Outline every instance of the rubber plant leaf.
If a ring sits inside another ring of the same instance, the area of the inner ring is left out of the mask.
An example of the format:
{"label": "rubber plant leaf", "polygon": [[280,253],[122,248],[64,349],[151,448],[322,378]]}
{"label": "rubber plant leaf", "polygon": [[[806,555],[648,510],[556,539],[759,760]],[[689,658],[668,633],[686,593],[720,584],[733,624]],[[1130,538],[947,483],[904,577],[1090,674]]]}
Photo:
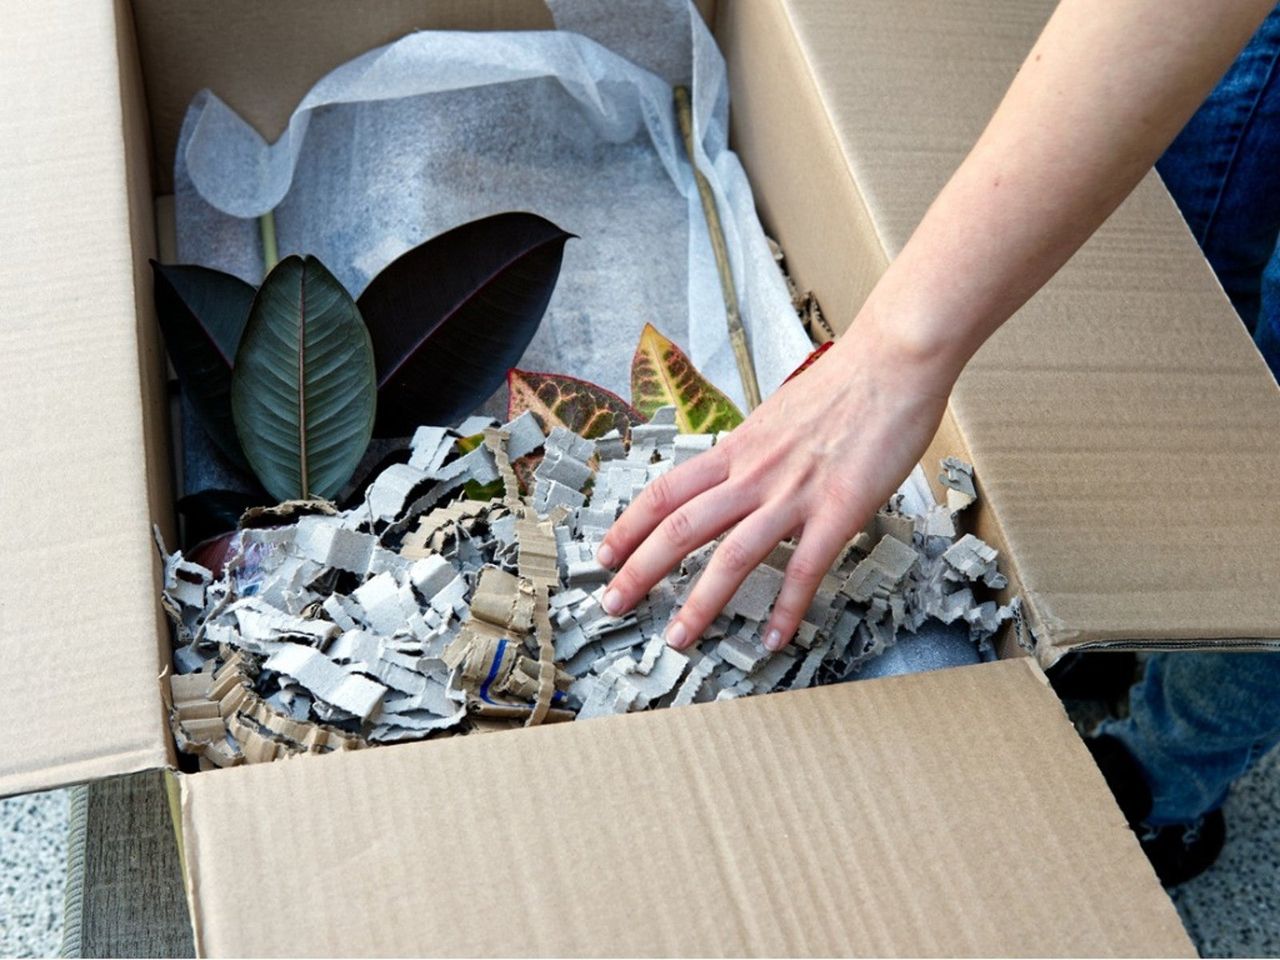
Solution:
{"label": "rubber plant leaf", "polygon": [[683,433],[713,433],[729,430],[743,422],[743,415],[729,398],[696,370],[686,354],[650,324],[646,324],[632,361],[631,374],[632,404],[648,419],[660,407],[675,406],[678,429]]}
{"label": "rubber plant leaf", "polygon": [[619,396],[590,382],[568,376],[511,369],[508,375],[508,419],[513,419],[526,411],[531,412],[545,433],[560,425],[581,436],[594,439],[616,429],[626,437],[632,425],[645,423],[645,417]]}
{"label": "rubber plant leaf", "polygon": [[218,449],[235,464],[246,469],[248,465],[238,441],[231,412],[230,393],[234,360],[255,293],[254,288],[233,275],[196,265],[164,265],[151,260],[157,316],[174,369],[198,419]]}
{"label": "rubber plant leaf", "polygon": [[815,363],[827,350],[833,346],[835,341],[827,341],[819,346],[808,355],[794,371],[785,378],[784,383],[788,382],[797,377]]}
{"label": "rubber plant leaf", "polygon": [[375,435],[382,437],[408,436],[422,423],[448,424],[469,413],[499,388],[507,371],[517,363],[541,321],[558,278],[565,242],[573,236],[549,221],[527,212],[497,214],[456,227],[401,255],[374,278],[359,299],[359,307],[371,334],[376,358],[379,401]]}
{"label": "rubber plant leaf", "polygon": [[280,501],[334,497],[350,479],[369,443],[375,414],[376,395],[373,347],[357,306],[340,282],[314,257],[291,256],[279,262],[267,276],[255,297],[237,355],[232,381],[232,410],[239,439],[250,465],[266,490]]}

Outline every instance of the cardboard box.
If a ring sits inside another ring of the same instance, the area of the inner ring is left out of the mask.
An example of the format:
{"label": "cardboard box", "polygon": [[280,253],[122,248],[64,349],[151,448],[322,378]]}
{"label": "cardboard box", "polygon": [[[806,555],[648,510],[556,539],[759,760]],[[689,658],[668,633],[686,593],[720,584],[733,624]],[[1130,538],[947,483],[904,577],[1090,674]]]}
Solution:
{"label": "cardboard box", "polygon": [[[205,954],[1193,954],[1179,920],[1033,659],[1015,656],[995,664],[640,715],[173,777],[197,947]],[[164,362],[149,297],[156,197],[166,194],[181,111],[198,87],[211,86],[272,136],[311,82],[346,58],[418,27],[521,28],[550,25],[538,0],[228,0],[216,5],[6,1],[0,43],[1,383],[0,715],[7,740],[0,758],[0,795],[176,764],[163,701],[170,661],[149,524],[172,517]],[[1004,548],[1007,571],[1028,604],[1037,656],[1046,664],[1073,646],[1280,646],[1275,532],[1280,525],[1280,395],[1158,181],[1152,177],[1051,284],[981,351],[960,383],[931,456],[952,452],[975,462],[985,503],[976,532]],[[736,144],[800,285],[815,289],[828,315],[845,324],[981,127],[1049,11],[1049,0],[722,0],[714,20],[732,72]]]}

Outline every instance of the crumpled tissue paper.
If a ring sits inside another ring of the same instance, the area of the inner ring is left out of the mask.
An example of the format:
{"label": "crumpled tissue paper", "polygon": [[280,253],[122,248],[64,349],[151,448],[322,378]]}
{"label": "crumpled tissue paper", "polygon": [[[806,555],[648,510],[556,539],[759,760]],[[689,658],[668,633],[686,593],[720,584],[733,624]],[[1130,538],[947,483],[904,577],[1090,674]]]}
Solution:
{"label": "crumpled tissue paper", "polygon": [[323,77],[300,102],[280,140],[270,145],[210,90],[193,99],[181,133],[175,169],[178,259],[223,269],[257,284],[263,269],[256,217],[274,209],[280,253],[315,253],[357,297],[372,277],[400,253],[461,223],[506,210],[534,211],[581,238],[568,243],[556,295],[520,366],[583,377],[628,397],[630,356],[646,321],[686,348],[696,366],[741,405],[744,395],[726,333],[724,305],[700,201],[673,110],[673,83],[691,86],[698,162],[715,192],[762,394],[769,395],[811,349],[756,215],[752,192],[738,157],[727,147],[728,93],[724,61],[703,19],[687,0],[549,0],[558,31],[415,33],[352,60]]}

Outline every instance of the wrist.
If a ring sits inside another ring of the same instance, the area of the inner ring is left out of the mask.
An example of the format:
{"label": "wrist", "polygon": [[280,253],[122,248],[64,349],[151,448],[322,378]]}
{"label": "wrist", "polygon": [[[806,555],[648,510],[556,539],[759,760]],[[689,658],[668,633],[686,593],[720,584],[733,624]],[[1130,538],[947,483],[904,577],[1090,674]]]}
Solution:
{"label": "wrist", "polygon": [[887,297],[877,297],[878,287],[861,309],[849,329],[839,340],[832,352],[842,352],[851,363],[855,357],[912,378],[915,383],[928,388],[931,393],[947,395],[977,345],[971,346],[942,315],[919,306],[893,302]]}

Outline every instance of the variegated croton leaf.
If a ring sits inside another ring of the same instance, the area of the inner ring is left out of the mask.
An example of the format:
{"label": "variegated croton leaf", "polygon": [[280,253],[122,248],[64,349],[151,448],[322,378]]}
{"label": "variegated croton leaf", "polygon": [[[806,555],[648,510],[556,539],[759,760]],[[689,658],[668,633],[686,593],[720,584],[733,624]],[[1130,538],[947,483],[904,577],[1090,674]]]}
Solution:
{"label": "variegated croton leaf", "polygon": [[696,370],[688,356],[652,326],[646,324],[632,362],[631,383],[633,405],[646,417],[651,417],[659,407],[675,406],[677,423],[681,433],[712,433],[729,430],[743,423],[743,415],[730,399]]}
{"label": "variegated croton leaf", "polygon": [[546,434],[559,425],[584,437],[594,439],[616,429],[626,437],[631,425],[644,423],[646,418],[619,396],[595,384],[569,376],[512,369],[508,375],[508,419],[513,419],[526,411],[531,411]]}
{"label": "variegated croton leaf", "polygon": [[[645,418],[622,398],[604,388],[580,379],[562,375],[512,369],[508,375],[508,419],[513,419],[527,410],[531,412],[546,434],[559,425],[593,440],[616,428],[625,438],[631,426],[645,422]],[[533,474],[542,458],[539,451],[516,460],[512,465],[524,493],[532,492],[534,485]]]}
{"label": "variegated croton leaf", "polygon": [[828,341],[821,344],[806,357],[804,361],[790,374],[785,378],[784,383],[788,382],[797,377],[811,366],[830,348],[834,345],[834,341]]}

